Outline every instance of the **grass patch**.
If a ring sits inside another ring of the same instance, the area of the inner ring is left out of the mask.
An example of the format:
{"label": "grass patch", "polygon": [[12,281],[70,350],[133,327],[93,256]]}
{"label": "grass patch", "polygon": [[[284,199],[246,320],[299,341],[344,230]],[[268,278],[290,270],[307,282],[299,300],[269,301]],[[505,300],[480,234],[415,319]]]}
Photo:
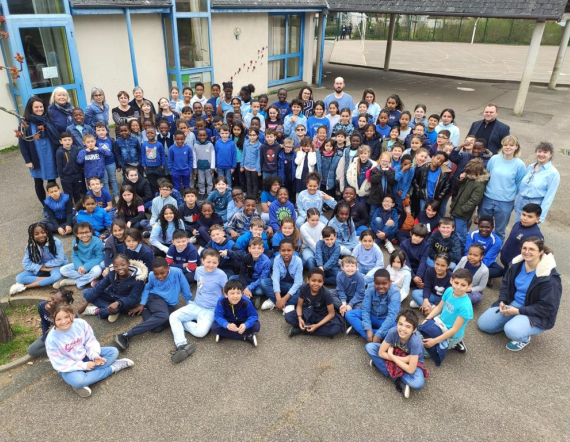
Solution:
{"label": "grass patch", "polygon": [[25,355],[28,347],[32,343],[41,335],[40,319],[37,310],[37,306],[31,305],[29,306],[22,306],[6,309],[5,312],[8,317],[12,329],[14,333],[14,339],[5,344],[0,344],[0,365],[6,364]]}
{"label": "grass patch", "polygon": [[19,146],[17,145],[12,145],[12,146],[4,148],[5,149],[0,149],[0,154],[7,153],[15,151],[19,149]]}

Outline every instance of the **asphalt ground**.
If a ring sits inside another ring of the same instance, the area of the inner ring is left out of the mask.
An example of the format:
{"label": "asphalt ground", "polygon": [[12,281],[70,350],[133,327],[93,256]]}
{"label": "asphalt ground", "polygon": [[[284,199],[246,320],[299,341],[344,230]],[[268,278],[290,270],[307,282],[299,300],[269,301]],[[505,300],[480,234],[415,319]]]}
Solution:
{"label": "asphalt ground", "polygon": [[[408,401],[395,391],[394,385],[369,365],[362,339],[356,336],[337,336],[334,340],[303,336],[287,338],[288,326],[277,311],[260,312],[259,346],[255,348],[246,343],[225,341],[216,344],[211,334],[202,339],[188,338],[197,344],[196,354],[177,366],[169,361],[173,343],[171,331],[134,338],[125,356],[135,361],[135,366],[94,386],[91,398],[81,399],[59,378],[45,359],[0,375],[0,441],[49,440],[119,440],[156,441],[218,440],[223,441],[260,440],[274,441],[365,440],[373,439],[442,441],[461,440],[512,440],[553,441],[569,439],[570,380],[568,364],[570,345],[567,338],[569,308],[564,296],[555,328],[533,338],[531,344],[520,353],[507,352],[505,335],[485,335],[477,329],[475,319],[468,324],[465,336],[467,354],[450,351],[443,365],[436,368],[430,360],[427,364],[432,373],[423,390],[413,393]],[[455,108],[462,137],[473,121],[480,118],[485,103],[493,101],[500,106],[500,117],[523,142],[523,159],[527,164],[532,160],[534,147],[541,139],[553,142],[557,150],[554,161],[562,176],[562,184],[543,230],[548,245],[553,248],[566,293],[569,269],[568,212],[568,189],[569,158],[557,151],[567,146],[567,105],[570,93],[531,86],[524,117],[518,119],[511,114],[516,94],[516,85],[457,81],[325,64],[325,86],[330,88],[336,75],[345,77],[348,92],[357,100],[365,86],[374,88],[380,100],[396,91],[410,109],[417,103],[425,103],[430,113],[448,107]],[[20,267],[26,242],[28,225],[42,216],[29,175],[18,152],[0,154],[0,205],[3,214],[0,220],[0,293],[6,293]],[[102,345],[111,345],[111,336],[130,327],[138,320],[121,316],[114,324],[87,317]],[[474,308],[476,319],[497,297],[497,285],[485,292],[483,303]],[[321,99],[331,90],[317,89],[314,94]]]}

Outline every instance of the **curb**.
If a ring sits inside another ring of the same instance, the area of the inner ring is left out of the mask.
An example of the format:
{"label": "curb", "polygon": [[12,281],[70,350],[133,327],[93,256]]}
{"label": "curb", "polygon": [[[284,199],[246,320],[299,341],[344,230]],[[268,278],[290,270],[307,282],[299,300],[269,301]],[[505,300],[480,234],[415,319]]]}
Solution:
{"label": "curb", "polygon": [[0,368],[0,373],[6,372],[14,368],[21,366],[34,359],[30,355],[26,355],[26,356],[20,358],[7,364],[1,365]]}

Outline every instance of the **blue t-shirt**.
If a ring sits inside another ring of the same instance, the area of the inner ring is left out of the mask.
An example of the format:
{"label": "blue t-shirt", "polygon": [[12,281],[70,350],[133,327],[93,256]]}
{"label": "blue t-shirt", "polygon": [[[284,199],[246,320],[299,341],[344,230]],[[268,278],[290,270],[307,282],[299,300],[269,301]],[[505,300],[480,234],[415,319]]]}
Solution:
{"label": "blue t-shirt", "polygon": [[520,307],[524,306],[525,301],[527,292],[532,280],[536,273],[536,270],[527,273],[525,264],[523,264],[519,273],[515,279],[515,284],[516,290],[514,298],[514,302],[511,302],[513,306]]}
{"label": "blue t-shirt", "polygon": [[441,172],[441,170],[439,167],[436,171],[432,171],[428,165],[427,189],[427,198],[429,199],[433,199],[435,190],[438,179]]}
{"label": "blue t-shirt", "polygon": [[420,334],[416,330],[416,332],[412,334],[406,343],[402,343],[397,331],[397,327],[392,327],[387,333],[384,339],[384,342],[391,344],[393,347],[398,348],[403,351],[408,355],[417,355],[419,364],[424,362],[424,348],[422,338]]}
{"label": "blue t-shirt", "polygon": [[268,191],[263,191],[261,195],[261,203],[269,203],[269,204],[276,200],[276,194],[275,196],[273,195]]}
{"label": "blue t-shirt", "polygon": [[226,273],[218,268],[209,274],[202,265],[196,269],[195,275],[195,279],[197,283],[196,292],[194,302],[197,306],[210,310],[214,310],[220,297],[223,296],[223,289],[228,279]]}
{"label": "blue t-shirt", "polygon": [[109,191],[102,187],[101,192],[101,196],[95,196],[91,190],[87,191],[86,194],[88,195],[92,195],[94,198],[98,206],[104,209],[105,209],[108,203],[108,202],[112,202],[112,197],[109,192]]}
{"label": "blue t-shirt", "polygon": [[442,300],[444,305],[440,314],[440,318],[449,330],[452,328],[458,316],[465,319],[465,320],[461,328],[452,338],[460,338],[463,336],[465,328],[469,320],[473,318],[473,309],[471,301],[467,294],[461,297],[455,297],[453,294],[453,288],[449,286],[444,293]]}

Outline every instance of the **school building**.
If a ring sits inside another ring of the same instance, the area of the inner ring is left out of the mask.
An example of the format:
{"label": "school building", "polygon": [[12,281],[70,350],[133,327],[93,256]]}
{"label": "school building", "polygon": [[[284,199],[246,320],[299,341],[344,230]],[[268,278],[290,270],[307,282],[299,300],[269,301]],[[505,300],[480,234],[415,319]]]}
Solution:
{"label": "school building", "polygon": [[[300,82],[313,83],[314,70],[320,78],[322,62],[322,45],[324,41],[324,19],[327,8],[326,0],[0,0],[1,15],[5,17],[0,30],[8,33],[8,37],[1,40],[5,66],[20,66],[13,58],[18,53],[24,56],[23,70],[15,81],[8,75],[0,77],[0,106],[22,113],[29,97],[34,94],[48,100],[54,87],[61,86],[68,90],[75,104],[83,108],[89,103],[91,87],[102,87],[111,108],[118,105],[116,93],[121,90],[131,91],[135,85],[143,87],[146,98],[156,103],[160,97],[167,96],[170,86],[193,86],[198,82],[204,83],[209,97],[211,84],[233,80],[236,95],[242,85],[255,84],[257,94],[274,90],[280,86]],[[16,144],[13,131],[18,123],[14,117],[0,111],[0,148]]]}

